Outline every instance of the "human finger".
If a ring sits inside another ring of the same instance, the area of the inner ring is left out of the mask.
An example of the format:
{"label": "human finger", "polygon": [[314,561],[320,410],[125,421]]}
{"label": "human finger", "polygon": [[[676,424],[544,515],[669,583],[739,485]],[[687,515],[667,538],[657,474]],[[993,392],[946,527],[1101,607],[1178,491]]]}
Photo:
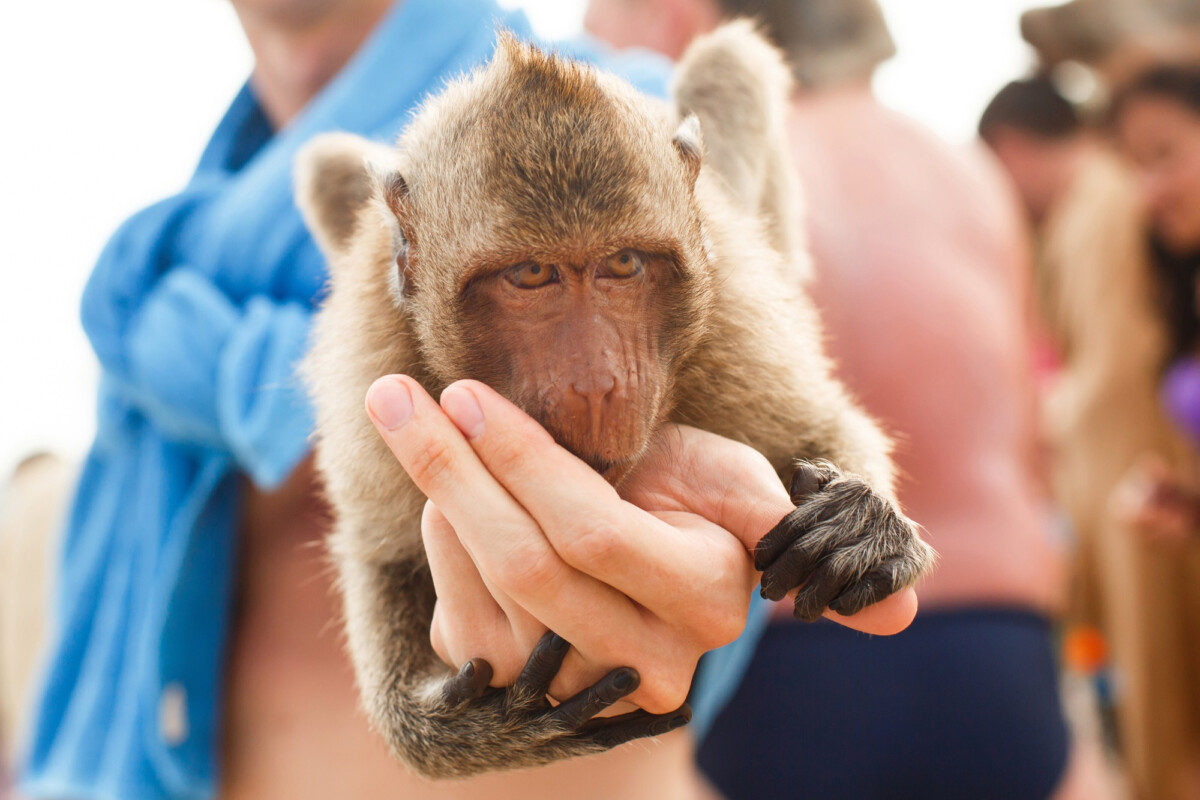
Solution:
{"label": "human finger", "polygon": [[[733,592],[746,592],[741,576],[749,570],[742,552],[726,533],[711,525],[681,529],[621,500],[612,486],[583,462],[553,442],[545,430],[521,410],[484,385],[470,380],[448,386],[442,395],[442,406],[463,432],[485,466],[517,501],[531,514],[564,562],[625,594],[657,615],[679,621],[708,609],[721,617]],[[677,590],[681,586],[695,587],[695,591],[684,595]]]}
{"label": "human finger", "polygon": [[[489,472],[456,426],[426,392],[408,376],[391,376],[377,380],[368,393],[368,407],[384,440],[414,481],[445,515],[486,581],[490,581],[548,627],[565,633],[596,625],[598,616],[613,635],[638,629],[638,611],[629,599],[604,582],[571,568],[557,553],[538,524]],[[525,417],[542,435],[526,444],[531,458],[554,458],[557,452],[563,453],[545,431]],[[580,497],[588,495],[586,490],[574,492]]]}
{"label": "human finger", "polygon": [[824,617],[848,628],[873,635],[892,635],[902,632],[911,624],[918,611],[918,594],[912,587],[908,587],[850,616],[841,615],[831,610],[824,611]]}
{"label": "human finger", "polygon": [[497,685],[507,685],[519,670],[522,657],[518,651],[519,643],[515,642],[506,610],[488,588],[471,558],[448,521],[432,502],[427,502],[422,516],[421,527],[423,542],[437,597],[437,605],[431,627],[431,642],[441,658],[452,666],[458,666],[472,658],[485,657],[493,667],[493,682]]}

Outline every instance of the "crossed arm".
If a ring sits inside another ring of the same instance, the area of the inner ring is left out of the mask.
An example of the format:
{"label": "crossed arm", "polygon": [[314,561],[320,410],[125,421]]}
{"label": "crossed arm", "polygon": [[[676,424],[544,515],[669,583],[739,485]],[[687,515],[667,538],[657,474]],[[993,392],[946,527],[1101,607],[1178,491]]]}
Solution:
{"label": "crossed arm", "polygon": [[[453,667],[479,656],[493,664],[493,685],[510,685],[547,627],[574,645],[550,692],[561,699],[593,684],[618,663],[636,666],[642,681],[630,701],[652,713],[667,713],[683,704],[701,654],[736,639],[745,623],[750,591],[758,579],[750,555],[758,539],[795,508],[772,468],[761,455],[744,445],[689,427],[667,427],[642,465],[617,491],[583,463],[557,445],[537,423],[486,386],[469,380],[451,385],[437,403],[409,377],[381,378],[368,393],[368,408],[379,431],[402,465],[429,499],[421,526],[438,597],[431,633],[434,649]],[[826,612],[834,621],[872,634],[890,634],[905,629],[916,613],[916,594],[909,588],[849,618]]]}

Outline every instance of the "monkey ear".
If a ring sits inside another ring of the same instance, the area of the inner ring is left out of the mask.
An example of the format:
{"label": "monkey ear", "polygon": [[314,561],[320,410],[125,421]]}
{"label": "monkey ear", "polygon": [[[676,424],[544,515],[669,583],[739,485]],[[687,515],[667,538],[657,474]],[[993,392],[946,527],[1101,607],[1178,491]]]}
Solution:
{"label": "monkey ear", "polygon": [[695,114],[689,114],[679,125],[673,137],[673,144],[680,155],[688,172],[690,181],[693,187],[698,176],[703,158],[703,143],[699,119]]}
{"label": "monkey ear", "polygon": [[373,160],[369,155],[363,158],[365,167],[371,177],[373,187],[397,219],[397,223],[406,217],[409,192],[409,188],[406,180],[401,173],[389,165]]}
{"label": "monkey ear", "polygon": [[395,157],[391,148],[351,134],[331,133],[315,137],[299,151],[295,164],[295,181],[296,199],[305,221],[322,251],[328,256],[338,255],[345,251],[351,241],[359,215],[375,192],[378,179],[375,172],[388,170]]}

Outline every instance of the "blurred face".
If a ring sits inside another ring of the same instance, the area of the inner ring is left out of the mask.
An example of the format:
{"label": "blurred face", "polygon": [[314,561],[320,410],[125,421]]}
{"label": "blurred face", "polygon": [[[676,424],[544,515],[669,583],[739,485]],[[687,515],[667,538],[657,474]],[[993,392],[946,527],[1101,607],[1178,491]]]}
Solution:
{"label": "blurred face", "polygon": [[1122,149],[1138,173],[1143,200],[1155,228],[1168,247],[1180,253],[1200,249],[1200,115],[1172,100],[1152,96],[1131,99],[1122,110],[1118,123],[1118,133]]}
{"label": "blurred face", "polygon": [[998,131],[989,143],[993,151],[1012,180],[1024,207],[1035,226],[1042,223],[1066,188],[1073,175],[1074,150],[1079,141],[1075,136],[1062,139],[1046,139],[1011,128]]}

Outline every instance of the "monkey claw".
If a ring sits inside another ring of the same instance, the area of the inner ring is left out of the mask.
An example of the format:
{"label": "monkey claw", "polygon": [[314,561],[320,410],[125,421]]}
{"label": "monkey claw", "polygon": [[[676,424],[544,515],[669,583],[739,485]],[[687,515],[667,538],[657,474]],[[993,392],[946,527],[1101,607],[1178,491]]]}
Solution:
{"label": "monkey claw", "polygon": [[491,688],[492,668],[485,659],[472,659],[444,684],[442,702],[445,707],[485,706],[504,723],[519,723],[523,730],[541,729],[548,740],[546,744],[554,749],[563,746],[583,752],[597,752],[637,739],[661,735],[687,724],[691,718],[691,709],[686,705],[668,714],[656,715],[640,710],[618,716],[596,719],[596,715],[633,693],[641,683],[636,669],[623,667],[612,670],[595,684],[554,707],[547,698],[551,683],[559,671],[571,645],[553,632],[547,632],[536,645],[514,685],[503,689]]}
{"label": "monkey claw", "polygon": [[843,473],[826,461],[800,463],[792,479],[791,499],[798,506],[760,541],[754,553],[756,569],[762,571],[761,595],[768,600],[782,600],[791,590],[798,589],[794,603],[795,617],[811,623],[819,619],[826,608],[850,616],[914,583],[934,560],[933,550],[918,536],[917,526],[901,513],[894,502],[874,491],[864,480]]}

